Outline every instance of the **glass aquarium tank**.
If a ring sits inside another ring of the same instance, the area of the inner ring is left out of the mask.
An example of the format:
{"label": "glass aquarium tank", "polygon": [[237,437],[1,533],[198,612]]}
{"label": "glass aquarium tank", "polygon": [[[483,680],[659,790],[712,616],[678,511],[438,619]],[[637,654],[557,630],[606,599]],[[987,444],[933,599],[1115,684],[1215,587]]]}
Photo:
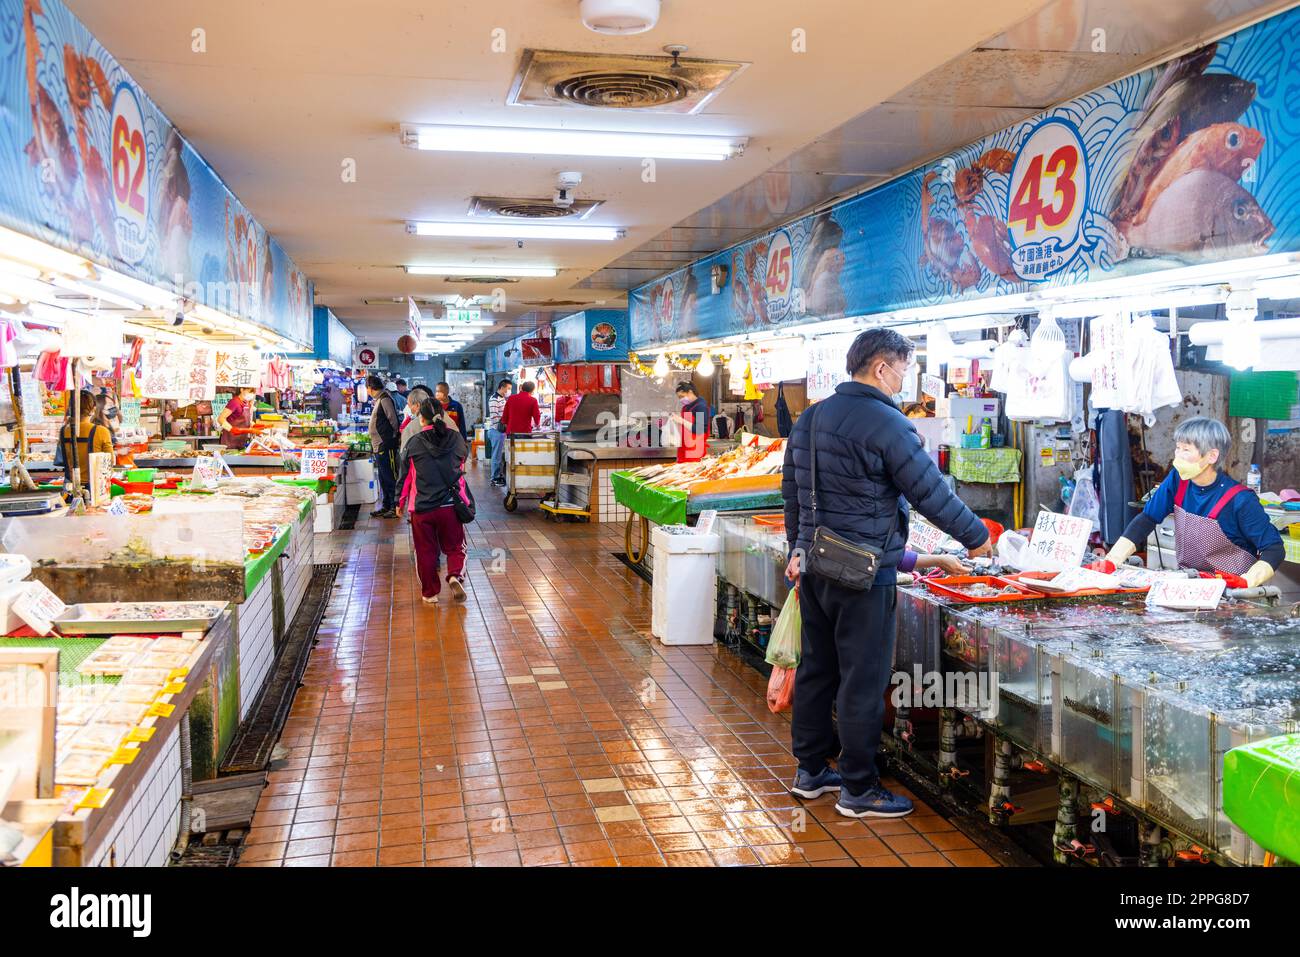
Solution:
{"label": "glass aquarium tank", "polygon": [[918,666],[923,673],[937,672],[940,668],[939,653],[941,618],[942,611],[956,606],[951,600],[935,595],[921,585],[897,587],[895,655],[894,660],[895,670],[912,674]]}
{"label": "glass aquarium tank", "polygon": [[1300,673],[1286,672],[1239,676],[1210,675],[1151,688],[1146,695],[1142,721],[1145,770],[1141,803],[1152,815],[1240,863],[1253,863],[1260,852],[1227,818],[1222,809],[1222,779],[1224,754],[1231,748],[1300,729]]}
{"label": "glass aquarium tank", "polygon": [[719,516],[722,546],[718,561],[718,575],[725,581],[767,603],[779,609],[790,589],[785,581],[787,543],[783,532],[755,522],[753,516],[747,515]]}

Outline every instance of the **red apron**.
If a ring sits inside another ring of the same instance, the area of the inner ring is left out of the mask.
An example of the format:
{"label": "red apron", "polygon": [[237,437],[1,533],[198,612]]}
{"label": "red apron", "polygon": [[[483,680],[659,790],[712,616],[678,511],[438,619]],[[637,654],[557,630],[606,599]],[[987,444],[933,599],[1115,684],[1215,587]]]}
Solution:
{"label": "red apron", "polygon": [[242,402],[237,396],[229,401],[227,408],[231,409],[231,413],[227,418],[227,423],[233,428],[229,431],[223,430],[220,437],[221,444],[225,447],[231,449],[244,449],[248,444],[249,440],[247,434],[236,434],[232,429],[248,429],[251,424],[248,412],[249,404]]}
{"label": "red apron", "polygon": [[1174,508],[1176,557],[1179,566],[1203,572],[1220,572],[1243,575],[1260,559],[1238,546],[1226,537],[1217,519],[1224,507],[1238,494],[1245,490],[1244,486],[1237,484],[1227,489],[1205,517],[1185,511],[1182,506],[1189,482],[1185,480],[1180,482],[1176,495]]}
{"label": "red apron", "polygon": [[681,443],[678,449],[676,461],[680,463],[700,461],[707,455],[707,432],[696,435],[694,429],[695,412],[685,411],[681,414],[686,422],[681,428]]}

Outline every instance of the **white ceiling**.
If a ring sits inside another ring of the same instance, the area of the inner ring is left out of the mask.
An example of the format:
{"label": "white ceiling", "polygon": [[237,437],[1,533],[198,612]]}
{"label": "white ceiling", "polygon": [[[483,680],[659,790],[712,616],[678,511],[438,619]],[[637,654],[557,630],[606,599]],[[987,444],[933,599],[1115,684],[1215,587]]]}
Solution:
{"label": "white ceiling", "polygon": [[[746,0],[666,0],[658,28],[638,37],[608,38],[584,30],[577,17],[577,0],[368,0],[205,0],[67,0],[71,8],[120,61],[316,284],[317,302],[331,306],[347,326],[382,349],[389,349],[406,324],[404,306],[363,306],[362,299],[481,290],[403,274],[402,263],[552,263],[563,269],[554,280],[525,280],[509,287],[510,309],[487,341],[510,338],[549,300],[622,302],[626,285],[582,283],[597,270],[655,240],[671,227],[744,186],[807,144],[893,95],[1043,6],[1043,0],[984,0],[977,4],[914,0],[904,4]],[[688,55],[752,63],[697,116],[505,106],[523,48],[656,54],[669,42],[689,45]],[[588,127],[745,135],[751,144],[744,156],[724,163],[659,162],[657,182],[643,184],[638,161],[419,152],[401,147],[397,130],[405,122]],[[531,242],[521,251],[510,241],[448,241],[406,235],[407,219],[462,219],[472,195],[550,197],[558,170],[580,169],[586,177],[578,194],[606,200],[587,222],[627,228],[627,238],[611,243]],[[791,52],[791,30],[806,31],[807,53]],[[206,53],[191,53],[192,30],[206,31]],[[508,51],[491,52],[493,29],[504,28]],[[356,161],[357,183],[342,182],[342,163]],[[881,145],[894,163],[897,144]]]}

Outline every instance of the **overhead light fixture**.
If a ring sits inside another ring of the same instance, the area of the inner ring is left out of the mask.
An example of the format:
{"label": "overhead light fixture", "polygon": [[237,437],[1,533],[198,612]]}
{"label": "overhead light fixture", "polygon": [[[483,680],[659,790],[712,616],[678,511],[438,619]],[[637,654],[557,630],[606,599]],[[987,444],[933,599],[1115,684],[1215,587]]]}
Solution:
{"label": "overhead light fixture", "polygon": [[557,274],[557,268],[549,266],[519,266],[504,264],[499,266],[481,265],[433,265],[410,265],[403,267],[409,275],[455,277],[459,276],[478,277],[554,278]]}
{"label": "overhead light fixture", "polygon": [[702,355],[697,366],[696,371],[701,375],[705,377],[711,377],[715,370],[709,351],[705,351]]}
{"label": "overhead light fixture", "polygon": [[670,370],[667,358],[666,353],[661,352],[656,359],[653,368],[653,372],[656,378],[662,379],[667,376]]}
{"label": "overhead light fixture", "polygon": [[425,222],[411,222],[406,226],[409,233],[422,236],[465,238],[548,239],[558,239],[600,241],[611,241],[624,237],[624,231],[614,227],[596,226],[568,226],[562,225],[498,222],[464,223]]}
{"label": "overhead light fixture", "polygon": [[94,281],[86,284],[96,287],[102,286],[131,298],[149,307],[157,309],[174,309],[178,304],[178,299],[174,294],[150,284],[105,267],[97,267]]}
{"label": "overhead light fixture", "polygon": [[88,261],[79,256],[61,250],[44,242],[0,226],[0,256],[45,271],[53,271],[84,278],[91,276],[91,267]]}
{"label": "overhead light fixture", "polygon": [[723,161],[743,152],[747,138],[682,134],[560,129],[487,127],[441,125],[419,126],[405,125],[401,131],[404,145],[423,150],[576,156]]}
{"label": "overhead light fixture", "polygon": [[132,310],[139,311],[144,308],[142,303],[117,292],[101,289],[84,282],[58,275],[50,276],[50,280],[54,285],[94,300],[98,300],[103,303],[111,303]]}
{"label": "overhead light fixture", "polygon": [[471,328],[487,328],[496,324],[491,320],[424,320],[421,325],[421,329],[441,329],[470,327]]}
{"label": "overhead light fixture", "polygon": [[579,13],[584,26],[597,33],[608,35],[633,35],[649,31],[655,27],[659,19],[662,0],[580,0]]}

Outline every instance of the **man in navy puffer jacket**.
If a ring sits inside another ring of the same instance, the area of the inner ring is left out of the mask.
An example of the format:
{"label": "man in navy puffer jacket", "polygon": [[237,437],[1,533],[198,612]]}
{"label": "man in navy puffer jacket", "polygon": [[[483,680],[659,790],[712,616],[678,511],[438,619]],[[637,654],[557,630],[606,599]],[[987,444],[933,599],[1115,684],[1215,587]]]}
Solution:
{"label": "man in navy puffer jacket", "polygon": [[[873,329],[858,335],[847,355],[847,371],[853,379],[800,416],[787,443],[783,481],[787,536],[792,556],[787,575],[798,582],[803,625],[801,661],[796,676],[792,722],[792,746],[800,767],[791,792],[807,799],[838,790],[837,812],[852,817],[901,817],[911,812],[912,802],[881,787],[875,760],[884,718],[884,700],[893,658],[896,571],[908,534],[908,502],[977,556],[990,553],[988,530],[946,485],[915,430],[891,398],[914,372],[912,343],[893,330]],[[855,543],[873,545],[884,552],[873,587],[865,592],[847,588],[810,574],[800,575],[801,562],[818,524]],[[818,506],[815,519],[812,508],[811,430],[816,428]],[[841,745],[837,772],[826,763],[835,756],[831,705],[835,705]]]}

